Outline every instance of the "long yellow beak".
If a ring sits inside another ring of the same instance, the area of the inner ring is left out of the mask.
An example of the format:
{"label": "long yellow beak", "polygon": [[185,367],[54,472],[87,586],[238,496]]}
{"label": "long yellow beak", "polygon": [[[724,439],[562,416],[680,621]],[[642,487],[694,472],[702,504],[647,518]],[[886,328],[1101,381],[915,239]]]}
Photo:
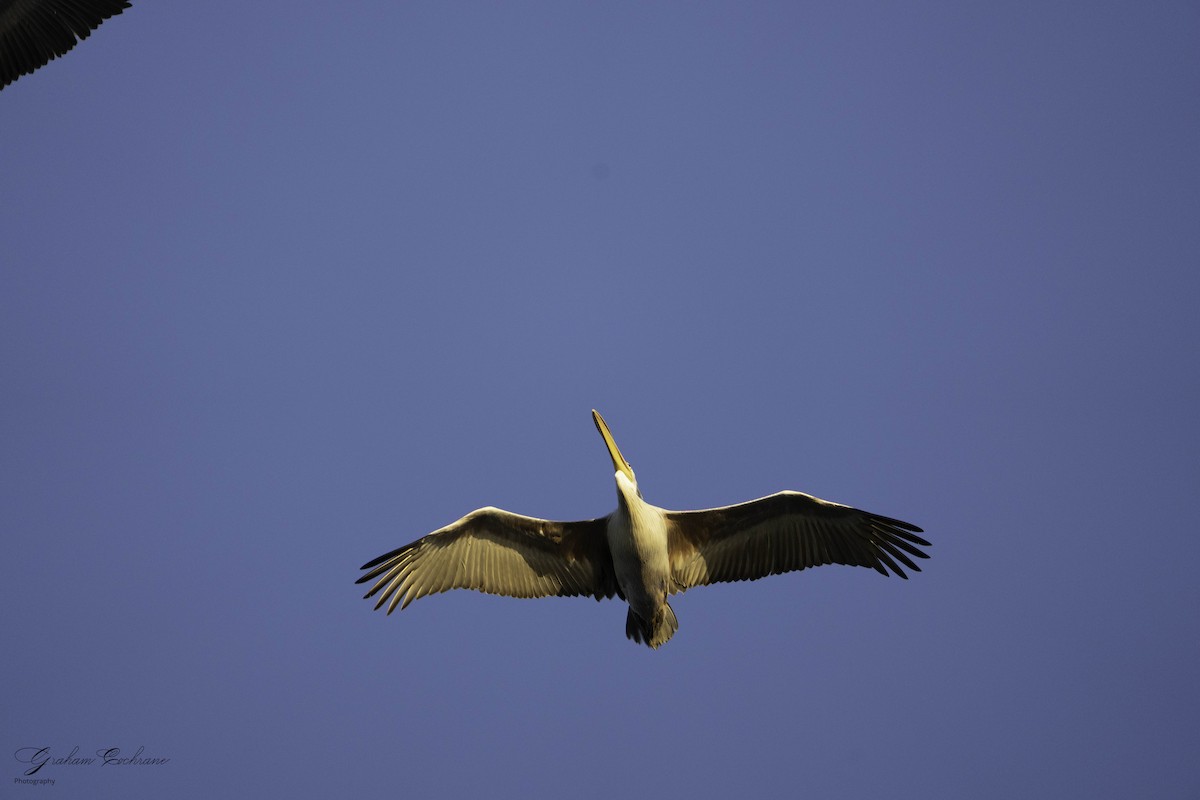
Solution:
{"label": "long yellow beak", "polygon": [[624,473],[632,482],[636,482],[632,469],[622,455],[605,421],[598,411],[593,408],[592,413],[595,424],[607,447],[615,470]]}

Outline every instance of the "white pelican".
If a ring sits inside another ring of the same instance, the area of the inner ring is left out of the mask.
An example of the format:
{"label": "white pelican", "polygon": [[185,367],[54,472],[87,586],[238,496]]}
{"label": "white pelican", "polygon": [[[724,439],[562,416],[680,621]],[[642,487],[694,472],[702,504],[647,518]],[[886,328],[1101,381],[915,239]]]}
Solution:
{"label": "white pelican", "polygon": [[4,87],[22,75],[30,73],[73,48],[77,42],[84,39],[105,20],[120,13],[131,4],[125,0],[0,0],[0,88]]}
{"label": "white pelican", "polygon": [[630,464],[622,456],[603,417],[593,409],[593,418],[613,462],[619,507],[604,518],[564,522],[527,517],[492,507],[484,507],[441,529],[366,563],[359,584],[378,578],[364,598],[380,594],[375,609],[387,603],[388,613],[426,595],[461,588],[520,598],[591,595],[598,600],[616,595],[628,602],[626,637],[655,649],[670,639],[679,626],[667,596],[714,582],[749,580],[825,564],[871,567],[887,577],[889,570],[902,578],[908,578],[897,562],[912,570],[921,571],[909,557],[928,558],[917,546],[930,546],[916,526],[793,491],[785,491],[737,505],[694,511],[669,511],[644,502]]}

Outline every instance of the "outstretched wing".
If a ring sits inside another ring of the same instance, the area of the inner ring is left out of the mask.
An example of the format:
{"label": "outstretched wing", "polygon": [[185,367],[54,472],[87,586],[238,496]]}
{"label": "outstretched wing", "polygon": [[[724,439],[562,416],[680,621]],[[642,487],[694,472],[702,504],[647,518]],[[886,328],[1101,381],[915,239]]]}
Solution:
{"label": "outstretched wing", "polygon": [[388,602],[388,613],[423,596],[460,588],[521,598],[590,595],[598,599],[611,597],[618,591],[606,537],[606,518],[569,522],[542,520],[488,507],[473,512],[454,523],[363,565],[368,572],[357,580],[357,584],[379,578],[364,598],[379,594],[376,610]]}
{"label": "outstretched wing", "polygon": [[105,20],[120,13],[131,4],[125,0],[0,0],[0,88],[48,63],[53,58],[64,55],[80,40],[84,39]]}
{"label": "outstretched wing", "polygon": [[829,502],[800,492],[786,491],[742,504],[705,510],[667,512],[670,563],[675,592],[710,583],[759,579],[766,576],[828,564],[840,564],[873,568],[886,576],[890,572],[907,579],[900,565],[914,571],[921,571],[910,557],[928,558],[918,547],[930,547],[930,543],[915,534],[923,530],[909,523]]}

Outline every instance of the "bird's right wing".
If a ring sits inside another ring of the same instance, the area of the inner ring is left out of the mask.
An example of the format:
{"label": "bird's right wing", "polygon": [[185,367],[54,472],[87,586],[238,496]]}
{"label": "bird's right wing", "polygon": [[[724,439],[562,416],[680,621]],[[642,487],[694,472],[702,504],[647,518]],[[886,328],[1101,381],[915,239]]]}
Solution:
{"label": "bird's right wing", "polygon": [[473,512],[454,523],[364,564],[363,569],[369,571],[357,580],[357,584],[379,578],[364,597],[380,595],[375,608],[388,604],[388,613],[423,596],[460,588],[521,598],[590,595],[598,600],[618,593],[611,556],[607,545],[606,518],[568,522],[542,520],[488,507]]}
{"label": "bird's right wing", "polygon": [[75,46],[78,40],[84,39],[105,20],[120,13],[131,4],[125,0],[0,0],[0,88],[48,63],[51,59],[63,55]]}
{"label": "bird's right wing", "polygon": [[920,548],[931,544],[918,535],[922,529],[909,523],[823,500],[800,492],[786,491],[741,504],[697,511],[673,511],[667,513],[673,592],[718,582],[749,580],[827,564],[840,564],[873,568],[886,576],[890,572],[906,579],[904,569],[921,570],[913,559],[929,557]]}

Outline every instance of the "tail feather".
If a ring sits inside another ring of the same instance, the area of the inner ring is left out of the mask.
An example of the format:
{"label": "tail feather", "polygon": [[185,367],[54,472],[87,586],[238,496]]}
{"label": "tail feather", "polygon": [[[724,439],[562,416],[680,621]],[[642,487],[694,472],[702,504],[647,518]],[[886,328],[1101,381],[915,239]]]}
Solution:
{"label": "tail feather", "polygon": [[678,629],[678,622],[674,612],[669,604],[664,603],[656,612],[652,622],[648,622],[634,612],[632,607],[628,609],[626,624],[626,634],[629,639],[640,644],[645,644],[655,650],[669,640]]}

